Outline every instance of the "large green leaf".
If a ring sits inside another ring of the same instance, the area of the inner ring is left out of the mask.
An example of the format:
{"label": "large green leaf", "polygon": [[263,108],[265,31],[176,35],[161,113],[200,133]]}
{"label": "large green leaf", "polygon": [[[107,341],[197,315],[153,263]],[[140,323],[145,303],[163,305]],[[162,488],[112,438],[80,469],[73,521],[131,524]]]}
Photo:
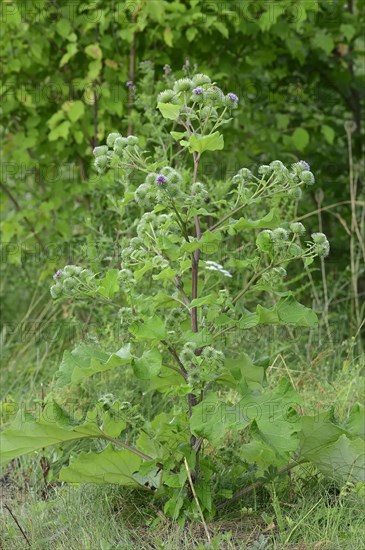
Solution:
{"label": "large green leaf", "polygon": [[160,111],[162,115],[165,119],[176,120],[178,119],[180,111],[181,106],[169,103],[158,103],[157,107]]}
{"label": "large green leaf", "polygon": [[216,253],[222,240],[222,235],[220,231],[216,231],[212,232],[208,230],[206,230],[200,239],[193,238],[190,243],[184,243],[181,247],[183,251],[190,252],[200,249],[203,253],[208,255]]}
{"label": "large green leaf", "polygon": [[142,323],[135,323],[130,326],[129,331],[134,335],[137,340],[163,340],[167,334],[165,324],[161,318],[157,316],[148,319]]}
{"label": "large green leaf", "polygon": [[317,467],[322,474],[335,480],[342,485],[347,481],[358,482],[365,482],[365,443],[362,438],[352,439],[348,438],[344,433],[336,441],[320,448],[311,454],[311,460]]}
{"label": "large green leaf", "polygon": [[209,151],[222,150],[224,147],[224,140],[222,135],[218,132],[214,132],[214,133],[206,136],[202,136],[193,134],[189,140],[189,144],[192,151],[197,152],[201,154],[205,151]]}
{"label": "large green leaf", "polygon": [[264,368],[253,363],[247,354],[242,353],[239,358],[232,358],[226,359],[225,364],[227,371],[217,378],[215,382],[224,384],[237,390],[243,392],[247,391],[247,387],[250,386],[256,387],[262,384],[264,377]]}
{"label": "large green leaf", "polygon": [[292,136],[292,139],[295,146],[299,151],[303,151],[307,146],[309,144],[310,138],[309,133],[303,128],[297,128],[294,132]]}
{"label": "large green leaf", "polygon": [[270,308],[263,307],[259,304],[257,305],[255,313],[246,312],[239,321],[239,327],[245,329],[251,328],[260,324],[274,324],[283,325],[308,326],[313,326],[317,324],[318,320],[316,313],[310,309],[296,301],[293,296],[286,296],[288,297],[281,298],[277,305]]}
{"label": "large green leaf", "polygon": [[321,129],[322,133],[329,144],[333,144],[335,136],[336,135],[334,129],[331,127],[327,125],[322,125]]}
{"label": "large green leaf", "polygon": [[67,114],[69,118],[73,123],[83,116],[85,111],[85,107],[82,101],[78,100],[76,101],[69,101],[63,104],[63,109]]}
{"label": "large green leaf", "polygon": [[313,45],[321,49],[328,55],[331,53],[335,46],[334,40],[333,39],[331,35],[327,32],[323,30],[319,30],[315,35],[313,39]]}
{"label": "large green leaf", "polygon": [[109,354],[82,343],[71,352],[65,351],[63,357],[57,376],[57,386],[63,386],[70,384],[77,384],[95,374],[107,371],[121,366],[130,363],[132,358],[130,351],[130,343],[113,354]]}
{"label": "large green leaf", "polygon": [[212,305],[216,303],[217,298],[216,294],[208,294],[208,295],[200,297],[195,299],[190,302],[190,308],[195,307],[200,307],[203,305]]}
{"label": "large green leaf", "polygon": [[210,392],[201,403],[194,407],[190,422],[191,429],[194,434],[208,439],[214,445],[223,443],[228,430],[242,430],[255,421],[262,437],[275,449],[278,454],[285,453],[295,449],[298,443],[295,435],[299,428],[297,415],[293,412],[293,408],[296,403],[300,403],[300,399],[288,382],[285,380],[273,390],[264,390],[260,393],[254,392],[249,393],[236,404],[231,404],[218,397],[217,393]]}
{"label": "large green leaf", "polygon": [[258,21],[259,26],[262,31],[268,31],[276,22],[280,15],[285,12],[285,7],[281,5],[269,3],[267,9],[260,17]]}
{"label": "large green leaf", "polygon": [[311,416],[301,416],[301,441],[300,450],[303,457],[310,459],[311,455],[317,452],[321,447],[332,443],[338,439],[341,435],[347,433],[344,429],[338,426],[334,422],[333,413],[330,411]]}
{"label": "large green leaf", "polygon": [[62,468],[60,474],[60,480],[73,483],[93,483],[102,484],[109,483],[122,485],[137,488],[145,488],[143,481],[137,481],[137,476],[139,468],[143,460],[128,450],[115,450],[110,444],[106,449],[99,453],[89,452],[82,452],[76,458],[71,461],[69,466]]}
{"label": "large green leaf", "polygon": [[288,296],[280,300],[276,308],[278,316],[281,322],[287,324],[293,324],[297,326],[313,326],[318,323],[318,319],[316,313],[311,309],[297,302],[293,296]]}
{"label": "large green leaf", "polygon": [[39,410],[39,418],[35,419],[29,414],[19,411],[12,426],[0,435],[0,441],[1,457],[0,464],[4,464],[15,458],[42,448],[61,443],[67,441],[88,438],[103,437],[103,434],[94,419],[89,417],[83,424],[75,424],[60,406],[53,402],[46,405],[43,410]]}
{"label": "large green leaf", "polygon": [[[344,483],[348,480],[357,481],[365,481],[365,443],[364,439],[356,436],[363,431],[363,407],[355,406],[352,411],[346,429],[335,424],[332,411],[313,416],[306,416],[301,418],[302,429],[300,451],[301,457],[314,463],[323,474],[332,478],[340,483]],[[352,439],[353,435],[357,439]]]}
{"label": "large green leaf", "polygon": [[258,304],[256,308],[256,314],[258,318],[258,324],[279,324],[280,320],[278,316],[277,307],[275,306],[271,308],[266,308]]}
{"label": "large green leaf", "polygon": [[119,290],[118,269],[112,269],[108,270],[104,278],[99,281],[100,285],[98,289],[98,293],[109,299],[113,297]]}
{"label": "large green leaf", "polygon": [[245,461],[256,466],[256,475],[261,477],[269,467],[280,467],[283,463],[283,458],[277,455],[274,449],[257,436],[248,443],[241,446],[240,451],[240,457]]}
{"label": "large green leaf", "polygon": [[350,413],[349,418],[345,426],[346,430],[353,436],[359,436],[365,439],[365,406],[357,402],[352,408]]}
{"label": "large green leaf", "polygon": [[78,47],[76,43],[71,43],[66,46],[66,52],[62,57],[59,63],[59,66],[62,67],[77,53],[78,49]]}
{"label": "large green leaf", "polygon": [[252,328],[258,325],[259,323],[259,317],[257,313],[245,312],[240,319],[238,323],[239,328],[241,328],[245,330]]}
{"label": "large green leaf", "polygon": [[257,220],[253,220],[242,217],[240,219],[231,225],[237,231],[250,228],[273,229],[279,227],[281,223],[280,214],[279,210],[277,208],[273,208],[262,218]]}
{"label": "large green leaf", "polygon": [[172,388],[180,387],[186,383],[182,375],[178,373],[173,371],[166,367],[162,367],[159,375],[150,378],[147,392],[148,391],[158,391],[161,393],[166,393],[170,392]]}
{"label": "large green leaf", "polygon": [[94,59],[100,60],[102,57],[102,51],[99,45],[97,44],[90,44],[85,48],[85,52],[86,54]]}
{"label": "large green leaf", "polygon": [[51,130],[48,137],[49,141],[55,141],[61,138],[65,140],[68,138],[69,133],[71,126],[71,122],[67,121],[62,121],[58,126]]}
{"label": "large green leaf", "polygon": [[133,369],[136,377],[142,379],[150,379],[158,375],[161,369],[162,365],[162,356],[158,349],[154,348],[155,349],[146,350],[140,358],[135,358],[133,362]]}
{"label": "large green leaf", "polygon": [[247,414],[253,419],[253,428],[255,432],[270,448],[274,450],[277,456],[288,458],[290,453],[297,449],[299,442],[298,433],[300,429],[299,417],[295,409],[296,405],[301,404],[301,398],[295,391],[287,380],[284,380],[272,390],[267,390],[253,400],[248,397],[244,398],[241,403],[241,409],[246,406]]}

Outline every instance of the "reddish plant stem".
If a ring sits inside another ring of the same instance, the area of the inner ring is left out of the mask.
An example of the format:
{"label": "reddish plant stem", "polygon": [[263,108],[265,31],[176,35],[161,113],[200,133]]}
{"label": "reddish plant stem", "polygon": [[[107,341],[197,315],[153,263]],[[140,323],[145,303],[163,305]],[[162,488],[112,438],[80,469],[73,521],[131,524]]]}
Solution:
{"label": "reddish plant stem", "polygon": [[[192,256],[192,301],[198,297],[198,277],[199,271],[200,249],[197,249]],[[197,307],[192,307],[191,313],[192,331],[196,333],[198,330]],[[194,168],[193,179],[192,183],[195,184],[197,176],[199,163],[199,154],[194,153]],[[197,239],[200,240],[202,234],[199,217],[195,216],[194,218],[196,234]]]}
{"label": "reddish plant stem", "polygon": [[[198,297],[198,277],[199,271],[200,249],[197,249],[192,255],[192,301]],[[192,331],[196,333],[198,332],[198,316],[197,307],[193,307],[191,310],[191,321]],[[194,165],[194,170],[193,174],[192,185],[196,182],[200,157],[198,153],[193,153]],[[193,407],[197,404],[197,397],[193,394],[188,394],[189,415],[191,416]],[[199,217],[194,217],[196,236],[199,241],[202,235]],[[193,479],[196,480],[198,476],[198,450],[196,453],[196,462],[195,471],[193,474]],[[191,434],[190,441],[190,446],[194,447],[197,440],[195,436]]]}

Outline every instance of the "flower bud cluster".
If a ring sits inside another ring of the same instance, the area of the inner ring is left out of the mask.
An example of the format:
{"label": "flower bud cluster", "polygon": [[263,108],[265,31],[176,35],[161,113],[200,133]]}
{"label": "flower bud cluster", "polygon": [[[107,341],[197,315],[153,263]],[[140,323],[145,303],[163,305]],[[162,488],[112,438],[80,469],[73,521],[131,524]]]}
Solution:
{"label": "flower bud cluster", "polygon": [[167,323],[170,330],[174,332],[175,335],[180,336],[182,331],[182,324],[187,318],[187,314],[181,306],[177,308],[173,308],[169,313],[167,319]]}
{"label": "flower bud cluster", "polygon": [[171,229],[171,225],[175,222],[171,214],[157,214],[154,212],[145,212],[140,219],[137,226],[137,234],[140,239],[145,243],[150,241],[152,235],[158,236],[167,234]]}
{"label": "flower bud cluster", "polygon": [[302,185],[313,185],[315,181],[314,176],[309,169],[309,165],[304,161],[293,164],[289,170],[281,161],[276,160],[267,165],[261,165],[258,170],[259,179],[249,169],[245,168],[241,169],[232,179],[232,183],[239,188],[240,197],[247,202],[257,197],[262,196],[268,197],[281,192],[285,192],[291,197],[296,200],[300,199],[302,193],[301,188]]}
{"label": "flower bud cluster", "polygon": [[211,346],[204,347],[202,354],[202,358],[209,368],[211,370],[217,371],[223,367],[225,359],[224,353],[220,351]]}
{"label": "flower bud cluster", "polygon": [[[221,89],[215,85],[207,75],[203,74],[197,74],[190,78],[184,78],[177,80],[174,84],[172,89],[167,89],[161,92],[157,98],[157,103],[165,103],[180,104],[185,106],[188,104],[196,105],[204,109],[208,107],[213,112],[209,113],[206,109],[204,112],[203,119],[212,116],[216,116],[215,110],[221,108],[227,108],[230,110],[237,108],[239,100],[238,96],[232,92],[225,95]],[[188,115],[185,107],[181,112]]]}
{"label": "flower bud cluster", "polygon": [[147,175],[145,182],[140,185],[136,190],[134,195],[135,199],[141,206],[146,208],[151,207],[157,202],[165,202],[169,196],[175,199],[181,194],[181,189],[182,177],[180,173],[171,167],[168,166],[161,169],[160,173],[152,172]]}
{"label": "flower bud cluster", "polygon": [[184,345],[179,357],[182,363],[186,366],[190,363],[194,362],[196,358],[195,352],[196,348],[196,344],[193,342],[186,342]]}
{"label": "flower bud cluster", "polygon": [[[297,255],[302,255],[302,250],[300,246],[292,242],[289,238],[289,232],[285,229],[280,227],[273,230],[265,230],[259,233],[259,235],[256,241],[259,249],[264,252],[267,252],[271,255],[278,254],[282,253],[282,254],[290,256]],[[297,249],[298,254],[289,254],[289,249],[293,244]]]}
{"label": "flower bud cluster", "polygon": [[300,222],[294,222],[290,224],[290,231],[295,235],[302,236],[304,235],[306,231],[304,225]]}
{"label": "flower bud cluster", "polygon": [[200,208],[206,205],[209,201],[209,194],[204,184],[199,182],[197,182],[192,185],[191,190],[191,195],[187,196],[186,201],[187,205],[191,206],[195,208]]}
{"label": "flower bud cluster", "polygon": [[279,243],[288,241],[289,237],[289,234],[287,230],[283,228],[280,227],[275,229],[272,232],[272,237],[274,241],[274,243]]}
{"label": "flower bud cluster", "polygon": [[139,237],[135,237],[127,241],[124,242],[121,249],[121,265],[122,269],[127,269],[133,266],[137,263],[141,261],[145,261],[148,253],[144,245],[144,240]]}
{"label": "flower bud cluster", "polygon": [[225,359],[224,353],[211,346],[207,346],[203,350],[200,356],[193,355],[193,356],[190,360],[190,365],[196,365],[188,369],[188,380],[190,385],[198,389],[203,383],[205,384],[214,380],[223,368]]}
{"label": "flower bud cluster", "polygon": [[134,197],[136,201],[143,209],[147,210],[152,209],[156,202],[156,192],[151,185],[147,184],[148,183],[143,183],[138,187],[134,193]]}
{"label": "flower bud cluster", "polygon": [[317,255],[321,257],[325,257],[329,255],[330,249],[330,245],[327,238],[325,234],[321,233],[313,233],[311,236],[312,239],[314,244],[314,249]]}
{"label": "flower bud cluster", "polygon": [[104,173],[110,165],[111,159],[121,160],[119,159],[129,160],[131,154],[138,150],[138,143],[139,141],[137,137],[132,135],[123,138],[120,133],[110,133],[107,138],[107,145],[99,146],[94,148],[93,152],[95,159],[95,167],[99,173]]}
{"label": "flower bud cluster", "polygon": [[280,267],[275,267],[265,272],[262,276],[262,280],[267,284],[272,287],[277,287],[287,275],[286,271],[283,267],[279,266]]}
{"label": "flower bud cluster", "polygon": [[122,268],[123,269],[119,270],[118,277],[124,292],[126,292],[130,291],[134,287],[135,283],[132,271],[130,269],[122,267]]}
{"label": "flower bud cluster", "polygon": [[[262,252],[267,252],[272,256],[276,254],[280,254],[288,260],[295,257],[312,257],[317,256],[324,257],[329,254],[330,246],[327,237],[322,233],[313,233],[311,236],[313,242],[307,242],[307,249],[303,249],[300,245],[299,238],[305,234],[305,228],[301,222],[293,222],[290,226],[290,232],[287,229],[280,227],[273,230],[265,230],[260,232],[256,240],[257,248]],[[289,236],[291,231],[292,237]],[[296,237],[296,242],[293,241]]]}
{"label": "flower bud cluster", "polygon": [[160,271],[166,269],[169,265],[169,263],[167,259],[160,255],[157,255],[153,257],[152,262],[153,266]]}
{"label": "flower bud cluster", "polygon": [[256,178],[250,170],[246,168],[241,168],[235,176],[233,176],[232,181],[235,184],[242,183],[249,184],[255,181]]}
{"label": "flower bud cluster", "polygon": [[121,325],[125,326],[126,328],[135,321],[135,316],[133,312],[132,308],[126,307],[124,307],[119,310],[120,318]]}
{"label": "flower bud cluster", "polygon": [[310,186],[315,183],[315,178],[313,174],[310,170],[309,164],[302,160],[298,162],[293,164],[291,168],[291,174],[295,182],[298,183],[302,182],[306,185]]}
{"label": "flower bud cluster", "polygon": [[87,269],[83,269],[82,267],[73,265],[67,265],[62,269],[58,270],[53,277],[56,282],[50,289],[51,296],[55,299],[64,296],[72,296],[76,294],[81,290],[88,287],[92,281],[93,275],[91,271]]}

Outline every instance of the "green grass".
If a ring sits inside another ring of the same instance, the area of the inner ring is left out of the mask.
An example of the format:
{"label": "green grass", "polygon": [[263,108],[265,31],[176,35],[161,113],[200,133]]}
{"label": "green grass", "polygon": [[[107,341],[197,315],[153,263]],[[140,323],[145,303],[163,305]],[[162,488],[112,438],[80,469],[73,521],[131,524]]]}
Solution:
{"label": "green grass", "polygon": [[238,510],[208,525],[212,540],[211,546],[205,546],[206,540],[202,526],[198,524],[187,525],[183,528],[158,514],[158,521],[154,520],[155,510],[143,500],[143,496],[114,487],[105,486],[59,487],[45,500],[41,500],[37,494],[31,493],[24,495],[3,491],[3,505],[0,517],[1,539],[2,548],[8,550],[19,550],[27,547],[24,537],[4,504],[7,503],[29,540],[32,548],[38,550],[55,549],[110,550],[115,548],[128,549],[150,549],[233,548],[295,549],[362,550],[365,537],[365,528],[362,518],[363,499],[353,491],[341,497],[331,488],[318,482],[314,484],[312,479],[312,484],[296,494],[293,502],[282,502],[279,498],[273,505],[268,502],[255,511],[244,511],[240,514]]}

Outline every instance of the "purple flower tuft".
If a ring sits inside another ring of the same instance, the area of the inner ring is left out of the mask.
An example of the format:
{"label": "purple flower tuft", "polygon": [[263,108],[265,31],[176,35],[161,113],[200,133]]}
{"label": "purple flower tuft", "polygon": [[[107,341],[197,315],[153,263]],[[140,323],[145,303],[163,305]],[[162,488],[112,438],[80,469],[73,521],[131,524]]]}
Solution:
{"label": "purple flower tuft", "polygon": [[133,88],[134,85],[133,81],[130,80],[126,82],[126,86],[129,88]]}
{"label": "purple flower tuft", "polygon": [[235,103],[238,103],[239,99],[237,95],[233,93],[228,93],[227,96],[229,99]]}
{"label": "purple flower tuft", "polygon": [[53,279],[56,280],[60,278],[63,274],[63,270],[60,269],[53,275]]}
{"label": "purple flower tuft", "polygon": [[299,163],[305,170],[310,171],[310,166],[306,161],[302,160],[300,160]]}
{"label": "purple flower tuft", "polygon": [[197,87],[192,90],[192,93],[196,95],[200,95],[203,94],[204,90],[202,87]]}
{"label": "purple flower tuft", "polygon": [[165,176],[161,175],[160,175],[156,177],[155,181],[156,183],[162,185],[160,184],[165,184],[167,182],[167,178]]}

